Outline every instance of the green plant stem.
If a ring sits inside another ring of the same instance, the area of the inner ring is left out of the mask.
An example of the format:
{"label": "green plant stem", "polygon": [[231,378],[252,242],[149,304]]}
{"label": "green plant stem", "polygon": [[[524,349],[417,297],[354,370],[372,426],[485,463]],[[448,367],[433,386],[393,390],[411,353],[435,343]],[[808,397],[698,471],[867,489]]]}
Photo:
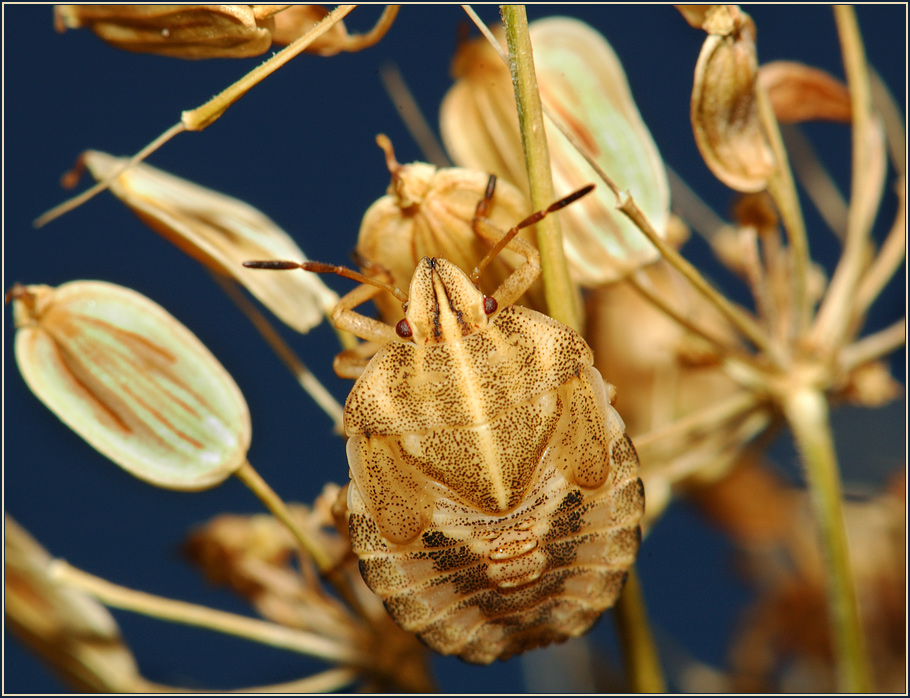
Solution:
{"label": "green plant stem", "polygon": [[666,693],[666,685],[656,647],[648,621],[641,584],[634,565],[630,570],[622,593],[616,604],[615,613],[630,690],[637,693]]}
{"label": "green plant stem", "polygon": [[308,554],[322,574],[332,570],[333,560],[326,550],[304,532],[293,518],[285,503],[247,461],[235,474],[260,500],[273,515],[284,525],[304,551]]}
{"label": "green plant stem", "polygon": [[[526,11],[524,5],[502,5],[501,11],[510,57],[509,63],[516,100],[519,124],[528,175],[532,207],[536,210],[544,209],[555,200],[548,147],[528,28]],[[556,216],[549,216],[536,225],[545,292],[549,315],[579,332],[583,328],[577,291],[570,278],[565,258],[560,225]]]}
{"label": "green plant stem", "polygon": [[815,518],[818,523],[823,556],[827,569],[829,615],[840,691],[853,693],[870,692],[872,688],[871,674],[850,561],[842,501],[842,489],[830,425],[828,405],[825,395],[819,390],[808,387],[799,387],[783,395],[782,407],[800,450],[810,489]]}

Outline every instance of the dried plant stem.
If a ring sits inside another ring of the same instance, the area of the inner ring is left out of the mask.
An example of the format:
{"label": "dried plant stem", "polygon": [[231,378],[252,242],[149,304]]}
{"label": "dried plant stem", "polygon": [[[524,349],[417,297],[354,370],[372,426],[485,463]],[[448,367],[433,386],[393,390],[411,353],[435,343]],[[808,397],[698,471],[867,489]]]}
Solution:
{"label": "dried plant stem", "polygon": [[[355,682],[362,675],[357,670],[348,668],[334,668],[313,675],[285,683],[247,687],[236,689],[227,689],[224,693],[268,693],[281,694],[304,693],[324,693],[336,691]],[[140,677],[138,681],[134,682],[133,693],[212,693],[211,689],[190,688],[173,686],[148,681]]]}
{"label": "dried plant stem", "polygon": [[339,5],[310,30],[217,95],[196,109],[184,111],[181,116],[181,120],[187,130],[193,131],[202,130],[219,118],[230,106],[266,77],[295,57],[304,50],[314,41],[324,34],[354,9],[357,5]]}
{"label": "dried plant stem", "polygon": [[710,344],[726,359],[731,359],[754,366],[757,370],[761,368],[759,363],[754,357],[738,347],[702,328],[673,308],[660,293],[652,289],[649,279],[639,270],[627,278],[629,284],[651,303],[684,329],[700,337]]}
{"label": "dried plant stem", "polygon": [[215,280],[228,296],[247,317],[276,354],[295,377],[301,386],[333,422],[335,433],[342,433],[343,415],[343,408],[331,394],[305,365],[258,309],[241,293],[236,284],[220,274],[213,274]]}
{"label": "dried plant stem", "polygon": [[178,134],[184,132],[187,128],[181,123],[177,123],[169,128],[129,159],[114,169],[110,175],[76,196],[69,199],[49,210],[33,221],[34,228],[40,228],[55,219],[76,208],[98,194],[108,189],[113,181],[117,179],[124,171],[145,159],[165,143]]}
{"label": "dried plant stem", "polygon": [[779,125],[788,155],[792,161],[798,178],[819,214],[839,240],[843,240],[846,232],[845,226],[849,208],[840,190],[828,171],[821,162],[814,148],[798,126],[794,125]]}
{"label": "dried plant stem", "polygon": [[207,629],[247,639],[278,648],[289,650],[320,658],[328,661],[364,667],[369,660],[348,642],[337,642],[312,633],[185,602],[166,598],[123,587],[78,569],[59,559],[52,562],[48,571],[51,578],[60,584],[78,589],[91,595],[106,605],[134,612],[164,620]]}
{"label": "dried plant stem", "polygon": [[762,403],[760,398],[754,391],[742,390],[728,398],[689,414],[671,423],[643,434],[633,436],[637,448],[644,449],[660,443],[674,443],[687,433],[711,433],[730,429],[732,424],[743,420],[760,407]]}
{"label": "dried plant stem", "polygon": [[839,346],[852,321],[852,313],[845,312],[851,305],[867,260],[869,231],[871,224],[867,189],[864,185],[867,178],[871,157],[868,141],[868,134],[871,123],[871,94],[865,54],[854,11],[850,6],[835,6],[834,11],[842,48],[851,104],[852,126],[852,175],[850,201],[844,250],[818,313],[813,333],[815,342],[823,348]]}
{"label": "dried plant stem", "polygon": [[821,391],[808,387],[797,387],[782,394],[781,405],[800,450],[810,488],[815,517],[818,523],[823,555],[827,569],[829,616],[833,633],[833,642],[840,691],[855,693],[870,692],[872,688],[871,675],[850,561],[842,502],[842,489],[831,431],[827,399]]}
{"label": "dried plant stem", "polygon": [[[549,153],[528,28],[526,11],[524,5],[502,5],[501,10],[510,57],[510,69],[516,100],[519,125],[527,170],[532,207],[536,210],[544,209],[555,200]],[[549,216],[537,224],[537,234],[547,306],[550,315],[571,328],[581,331],[582,323],[578,294],[570,278],[565,258],[561,229],[557,216]]]}
{"label": "dried plant stem", "polygon": [[[354,9],[357,5],[339,5],[309,31],[198,108],[182,112],[180,121],[169,128],[110,175],[84,192],[47,211],[34,221],[34,227],[39,228],[54,219],[77,207],[108,188],[125,170],[143,160],[176,135],[185,131],[200,131],[215,121],[235,102],[254,86],[307,48],[310,44],[328,31]],[[385,33],[397,14],[398,6],[388,6],[374,29],[362,38],[374,43]]]}
{"label": "dried plant stem", "polygon": [[846,373],[864,364],[886,356],[905,344],[906,332],[906,319],[901,319],[881,331],[868,335],[843,349],[840,356],[841,370]]}
{"label": "dried plant stem", "polygon": [[440,168],[451,167],[451,163],[442,145],[437,139],[412,93],[405,81],[397,65],[390,64],[383,66],[380,70],[380,78],[392,102],[398,109],[399,114],[412,137],[423,153],[426,161]]}
{"label": "dried plant stem", "polygon": [[617,192],[619,199],[618,207],[646,236],[658,249],[665,260],[685,277],[697,292],[706,298],[736,329],[758,349],[767,353],[783,365],[784,360],[774,346],[770,344],[764,331],[749,313],[731,302],[711,285],[684,257],[659,236],[631,196],[625,192]]}
{"label": "dried plant stem", "polygon": [[906,239],[905,194],[902,190],[898,192],[898,209],[893,225],[875,259],[865,273],[858,287],[852,310],[856,321],[860,321],[868,309],[903,263],[906,256]]}
{"label": "dried plant stem", "polygon": [[807,281],[810,264],[808,240],[803,217],[786,150],[783,143],[775,114],[765,89],[757,81],[756,90],[760,117],[764,131],[774,154],[775,166],[768,183],[768,191],[775,202],[788,237],[792,263],[793,301],[796,317],[792,319],[795,323],[796,334],[802,335],[808,327],[811,310],[810,298],[807,289]]}
{"label": "dried plant stem", "polygon": [[[341,568],[336,566],[336,562],[324,548],[301,528],[293,518],[284,502],[247,461],[235,474],[263,503],[266,507],[287,529],[300,546],[312,559],[320,573],[329,580],[348,605],[369,622],[370,615],[351,588]],[[331,603],[331,597],[325,596],[326,603]]]}
{"label": "dried plant stem", "polygon": [[651,632],[646,612],[641,584],[634,566],[630,570],[622,593],[616,604],[615,612],[630,690],[637,693],[665,693],[667,689],[655,643]]}
{"label": "dried plant stem", "polygon": [[673,168],[665,163],[670,188],[673,211],[692,229],[709,243],[713,245],[718,235],[722,232],[732,230],[732,226],[724,220],[709,206],[700,197]]}

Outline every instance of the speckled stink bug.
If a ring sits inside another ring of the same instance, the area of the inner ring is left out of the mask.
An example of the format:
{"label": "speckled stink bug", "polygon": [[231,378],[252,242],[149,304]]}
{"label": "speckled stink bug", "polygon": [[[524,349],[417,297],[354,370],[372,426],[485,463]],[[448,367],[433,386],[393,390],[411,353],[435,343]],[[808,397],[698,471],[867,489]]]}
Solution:
{"label": "speckled stink bug", "polygon": [[[367,585],[382,598],[393,619],[442,654],[455,654],[472,663],[485,663],[586,632],[618,595],[639,547],[644,498],[637,455],[610,400],[608,387],[592,364],[593,353],[579,334],[541,313],[512,304],[540,274],[538,251],[514,235],[591,190],[589,186],[528,217],[504,235],[481,216],[493,190],[479,205],[474,229],[493,247],[469,276],[446,259],[423,257],[413,274],[408,295],[350,270],[320,263],[256,263],[261,266],[337,273],[364,283],[341,299],[331,318],[336,326],[381,346],[365,368],[343,364],[339,373],[359,376],[345,404],[344,421],[351,478],[347,493],[351,542]],[[526,260],[488,297],[474,285],[484,267],[506,244]],[[406,316],[395,328],[353,311],[356,306],[386,290],[402,301]]]}

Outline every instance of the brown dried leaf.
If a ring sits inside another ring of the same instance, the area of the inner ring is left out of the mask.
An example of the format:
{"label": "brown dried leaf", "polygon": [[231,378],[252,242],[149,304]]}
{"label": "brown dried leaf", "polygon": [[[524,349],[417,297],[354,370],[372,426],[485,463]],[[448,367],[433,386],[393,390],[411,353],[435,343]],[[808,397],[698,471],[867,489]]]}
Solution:
{"label": "brown dried leaf", "polygon": [[851,121],[851,109],[849,93],[846,86],[840,81],[823,70],[792,61],[776,61],[762,65],[759,71],[759,83],[767,92],[778,121],[782,123],[796,123],[815,120],[846,122]]}
{"label": "brown dried leaf", "polygon": [[152,301],[129,289],[102,282],[77,281],[54,288],[47,286],[18,286],[11,291],[16,327],[16,358],[25,381],[40,400],[91,445],[133,475],[154,485],[181,490],[198,490],[217,485],[245,463],[251,436],[250,416],[244,398],[228,373],[190,331]]}
{"label": "brown dried leaf", "polygon": [[[282,274],[269,274],[243,267],[243,262],[250,260],[276,260],[307,261],[304,253],[283,229],[257,209],[239,200],[172,175],[144,163],[131,167],[112,181],[110,188],[140,219],[188,254],[218,273],[234,277],[286,324],[299,332],[306,332],[319,323],[338,301],[338,296],[324,284],[319,275],[306,272]],[[127,160],[97,151],[86,151],[82,156],[84,164],[97,180],[105,180]]]}
{"label": "brown dried leaf", "polygon": [[108,44],[124,50],[190,59],[255,56],[264,53],[271,45],[274,23],[267,13],[257,12],[252,5],[57,5],[55,9],[55,25],[59,31],[87,27]]}
{"label": "brown dried leaf", "polygon": [[4,521],[5,545],[5,617],[11,629],[18,635],[58,672],[71,685],[80,691],[124,693],[136,691],[140,678],[134,657],[123,641],[115,620],[103,606],[85,594],[56,583],[49,574],[54,560],[34,539],[7,514]]}
{"label": "brown dried leaf", "polygon": [[691,118],[697,145],[707,165],[724,184],[740,192],[755,192],[764,189],[775,166],[772,152],[760,121],[755,90],[758,70],[755,46],[755,29],[750,17],[741,13],[734,28],[724,35],[712,34],[705,39],[696,67],[691,103]]}

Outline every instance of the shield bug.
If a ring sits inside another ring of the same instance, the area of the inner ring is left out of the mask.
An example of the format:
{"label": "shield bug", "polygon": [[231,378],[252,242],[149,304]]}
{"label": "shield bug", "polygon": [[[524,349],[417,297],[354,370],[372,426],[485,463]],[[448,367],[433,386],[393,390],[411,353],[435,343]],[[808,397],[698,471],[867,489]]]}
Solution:
{"label": "shield bug", "polygon": [[[600,374],[593,366],[593,352],[580,335],[546,315],[513,304],[540,274],[538,251],[514,235],[594,188],[585,188],[528,217],[504,235],[482,218],[492,187],[479,205],[474,229],[493,247],[469,275],[446,259],[423,257],[414,272],[408,294],[345,268],[315,263],[250,263],[255,266],[337,273],[363,283],[340,300],[332,315],[334,324],[380,346],[353,386],[345,406],[344,419],[351,479],[347,494],[350,536],[365,582],[380,596],[394,619],[437,651],[480,664],[584,633],[616,599],[639,547],[644,500],[637,455]],[[526,260],[488,297],[475,285],[486,264],[507,245]],[[387,290],[403,303],[405,317],[394,328],[354,311],[359,304]]]}

